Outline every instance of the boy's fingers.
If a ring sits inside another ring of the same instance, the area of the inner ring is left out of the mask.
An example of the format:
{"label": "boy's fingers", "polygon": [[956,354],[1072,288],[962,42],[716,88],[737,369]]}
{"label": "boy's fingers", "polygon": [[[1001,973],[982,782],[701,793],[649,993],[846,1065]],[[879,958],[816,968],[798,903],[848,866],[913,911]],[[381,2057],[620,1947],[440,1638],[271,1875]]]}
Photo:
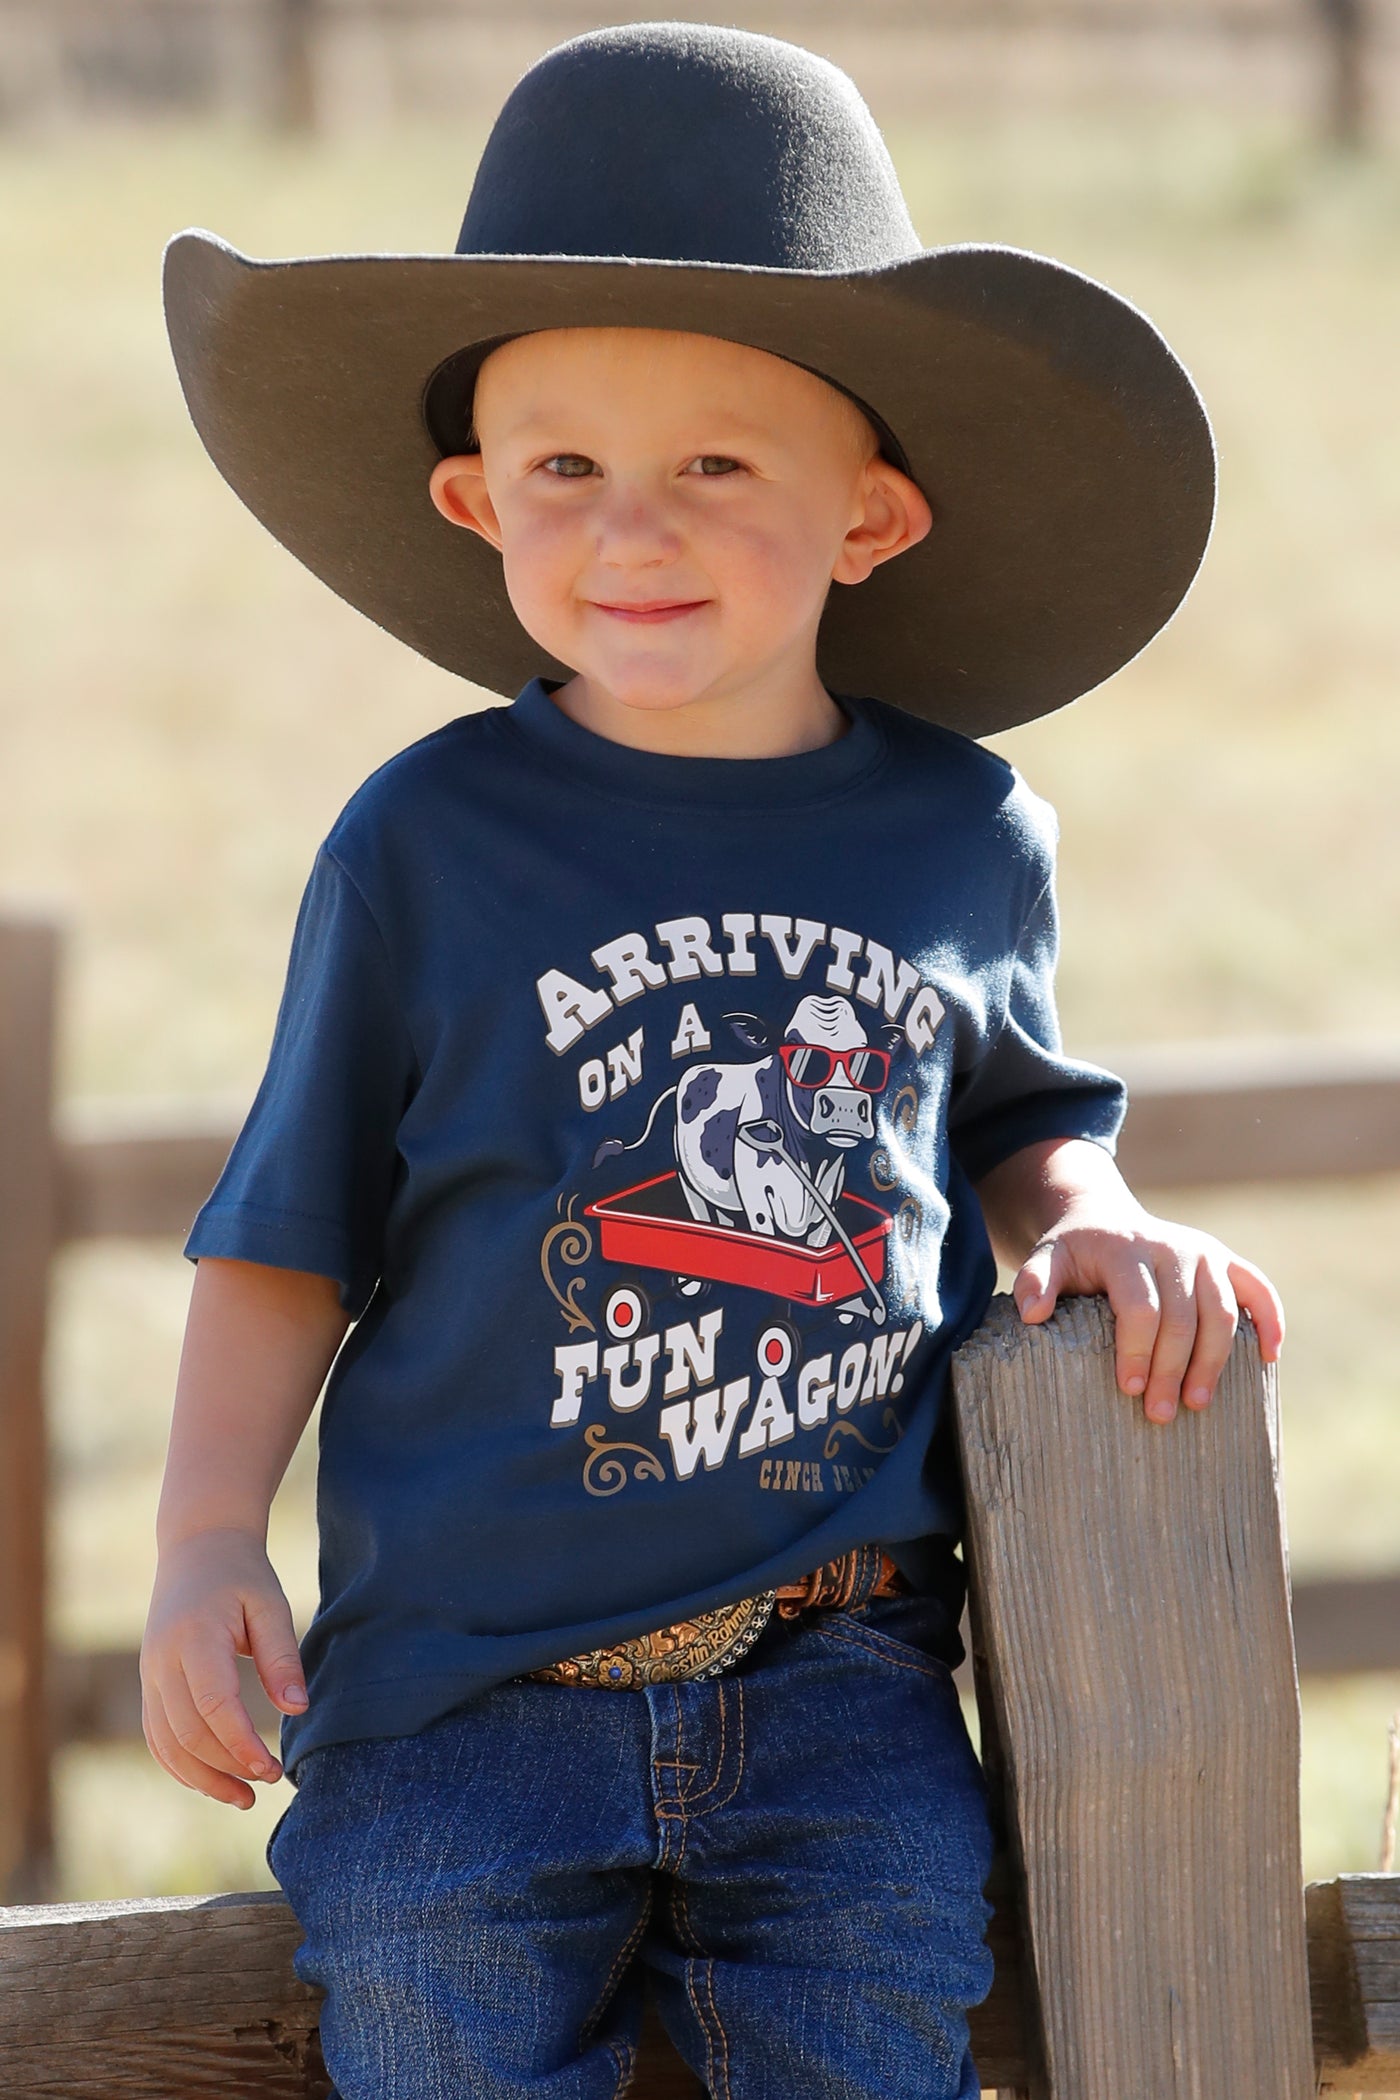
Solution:
{"label": "boy's fingers", "polygon": [[1048,1316],[1053,1309],[1057,1292],[1055,1276],[1055,1245],[1038,1246],[1027,1259],[1013,1280],[1012,1294],[1021,1318],[1038,1320]]}
{"label": "boy's fingers", "polygon": [[183,1748],[176,1739],[158,1695],[148,1693],[143,1713],[143,1729],[151,1755],[179,1782],[214,1799],[243,1808],[251,1807],[256,1798],[254,1791],[247,1783],[205,1763]]}
{"label": "boy's fingers", "polygon": [[1277,1359],[1284,1339],[1285,1325],[1282,1303],[1269,1279],[1252,1264],[1238,1257],[1232,1257],[1227,1271],[1240,1307],[1248,1313],[1256,1328],[1264,1361],[1271,1362]]}
{"label": "boy's fingers", "polygon": [[1149,1377],[1143,1396],[1144,1413],[1152,1421],[1169,1422],[1176,1413],[1183,1375],[1196,1347],[1198,1327],[1197,1309],[1190,1281],[1176,1262],[1164,1262],[1158,1273],[1161,1313]]}
{"label": "boy's fingers", "polygon": [[[195,1732],[201,1725],[233,1759],[233,1770],[256,1773],[277,1765],[255,1730],[242,1700],[233,1651],[221,1644],[191,1644],[182,1657],[187,1692],[168,1682],[163,1689],[169,1717],[179,1739],[199,1756],[209,1755]],[[187,1733],[196,1735],[194,1741],[186,1741]]]}
{"label": "boy's fingers", "polygon": [[1105,1282],[1115,1321],[1115,1363],[1117,1383],[1122,1392],[1135,1395],[1145,1389],[1150,1373],[1160,1317],[1160,1300],[1155,1277],[1145,1258],[1133,1256]]}
{"label": "boy's fingers", "polygon": [[198,1712],[186,1685],[172,1679],[162,1688],[166,1720],[174,1740],[184,1752],[202,1765],[227,1774],[240,1782],[255,1776],[266,1778],[275,1776],[267,1750],[254,1732],[253,1740],[257,1745],[256,1755],[241,1756],[230,1749]]}
{"label": "boy's fingers", "polygon": [[1236,1303],[1228,1282],[1202,1262],[1196,1278],[1197,1329],[1195,1347],[1181,1383],[1182,1403],[1195,1410],[1206,1406],[1212,1398],[1220,1376],[1230,1356],[1238,1323]]}
{"label": "boy's fingers", "polygon": [[245,1620],[252,1657],[265,1690],[274,1702],[298,1710],[307,1704],[301,1661],[289,1612],[279,1600],[268,1599],[263,1603],[245,1607]]}

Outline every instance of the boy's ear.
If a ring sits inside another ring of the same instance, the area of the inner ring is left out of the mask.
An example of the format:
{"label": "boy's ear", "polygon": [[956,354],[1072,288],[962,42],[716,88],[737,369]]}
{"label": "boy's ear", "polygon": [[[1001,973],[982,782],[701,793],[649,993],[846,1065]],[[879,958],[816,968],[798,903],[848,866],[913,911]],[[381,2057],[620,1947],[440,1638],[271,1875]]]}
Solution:
{"label": "boy's ear", "polygon": [[921,541],[932,528],[933,514],[927,499],[911,478],[877,454],[863,469],[861,492],[864,506],[844,539],[833,573],[833,581],[852,584],[864,581],[876,566]]}
{"label": "boy's ear", "polygon": [[452,455],[439,460],[429,476],[429,493],[436,508],[451,522],[472,529],[500,552],[502,540],[498,519],[488,494],[480,452]]}

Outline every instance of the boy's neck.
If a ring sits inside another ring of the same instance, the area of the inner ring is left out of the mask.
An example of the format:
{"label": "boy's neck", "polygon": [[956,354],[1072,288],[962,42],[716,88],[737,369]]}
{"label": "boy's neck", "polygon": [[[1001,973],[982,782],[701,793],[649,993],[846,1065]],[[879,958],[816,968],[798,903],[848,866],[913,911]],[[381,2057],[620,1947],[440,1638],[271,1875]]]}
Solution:
{"label": "boy's neck", "polygon": [[668,705],[634,704],[620,700],[597,681],[577,675],[549,695],[554,705],[577,724],[610,740],[637,750],[687,757],[762,758],[792,756],[829,745],[848,732],[849,721],[821,683],[813,667],[809,678],[730,690]]}

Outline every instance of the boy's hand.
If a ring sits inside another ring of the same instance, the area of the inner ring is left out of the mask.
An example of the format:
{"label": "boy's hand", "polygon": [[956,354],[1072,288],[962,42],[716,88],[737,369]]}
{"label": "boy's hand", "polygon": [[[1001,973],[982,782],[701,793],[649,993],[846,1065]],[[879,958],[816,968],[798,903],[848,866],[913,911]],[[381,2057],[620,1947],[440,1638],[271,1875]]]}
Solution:
{"label": "boy's hand", "polygon": [[1014,1261],[1028,1239],[1039,1232],[1013,1279],[1012,1293],[1022,1320],[1034,1324],[1048,1319],[1061,1295],[1106,1294],[1115,1317],[1117,1382],[1123,1393],[1143,1396],[1144,1412],[1151,1421],[1171,1422],[1180,1400],[1195,1411],[1208,1405],[1232,1348],[1240,1311],[1247,1311],[1257,1330],[1263,1361],[1276,1362],[1284,1339],[1284,1313],[1279,1296],[1265,1274],[1209,1234],[1153,1216],[1137,1202],[1104,1149],[1085,1140],[1058,1140],[1027,1148],[998,1165],[978,1187],[995,1245]]}
{"label": "boy's hand", "polygon": [[1207,1234],[1139,1212],[1138,1219],[1098,1223],[1087,1205],[1087,1216],[1071,1212],[1044,1236],[1013,1280],[1013,1295],[1023,1320],[1033,1324],[1049,1317],[1060,1295],[1105,1293],[1115,1314],[1117,1383],[1127,1395],[1143,1394],[1145,1415],[1153,1421],[1171,1422],[1180,1399],[1190,1409],[1208,1405],[1231,1351],[1241,1309],[1249,1313],[1258,1333],[1264,1362],[1276,1361],[1284,1338],[1281,1300],[1262,1272]]}
{"label": "boy's hand", "polygon": [[274,1781],[282,1768],[256,1732],[242,1700],[234,1656],[251,1655],[268,1696],[286,1712],[301,1712],[307,1701],[291,1610],[262,1544],[248,1532],[224,1529],[198,1533],[162,1550],[140,1655],[144,1735],[152,1754],[180,1783],[229,1804],[250,1808],[257,1796],[242,1774]]}

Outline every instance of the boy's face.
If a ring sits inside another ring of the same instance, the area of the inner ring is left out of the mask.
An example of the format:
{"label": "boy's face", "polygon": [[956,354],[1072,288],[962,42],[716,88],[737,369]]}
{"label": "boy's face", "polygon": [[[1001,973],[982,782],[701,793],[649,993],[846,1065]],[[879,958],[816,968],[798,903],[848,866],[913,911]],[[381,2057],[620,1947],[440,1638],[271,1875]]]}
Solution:
{"label": "boy's face", "polygon": [[482,450],[438,462],[429,489],[443,515],[476,531],[501,551],[511,605],[531,638],[615,701],[646,709],[666,709],[814,674],[816,631],[830,583],[858,583],[875,565],[923,537],[932,520],[915,484],[878,456],[875,433],[856,407],[829,385],[779,357],[718,338],[670,331],[606,328],[551,330],[514,339],[486,358],[477,381],[473,419]]}

